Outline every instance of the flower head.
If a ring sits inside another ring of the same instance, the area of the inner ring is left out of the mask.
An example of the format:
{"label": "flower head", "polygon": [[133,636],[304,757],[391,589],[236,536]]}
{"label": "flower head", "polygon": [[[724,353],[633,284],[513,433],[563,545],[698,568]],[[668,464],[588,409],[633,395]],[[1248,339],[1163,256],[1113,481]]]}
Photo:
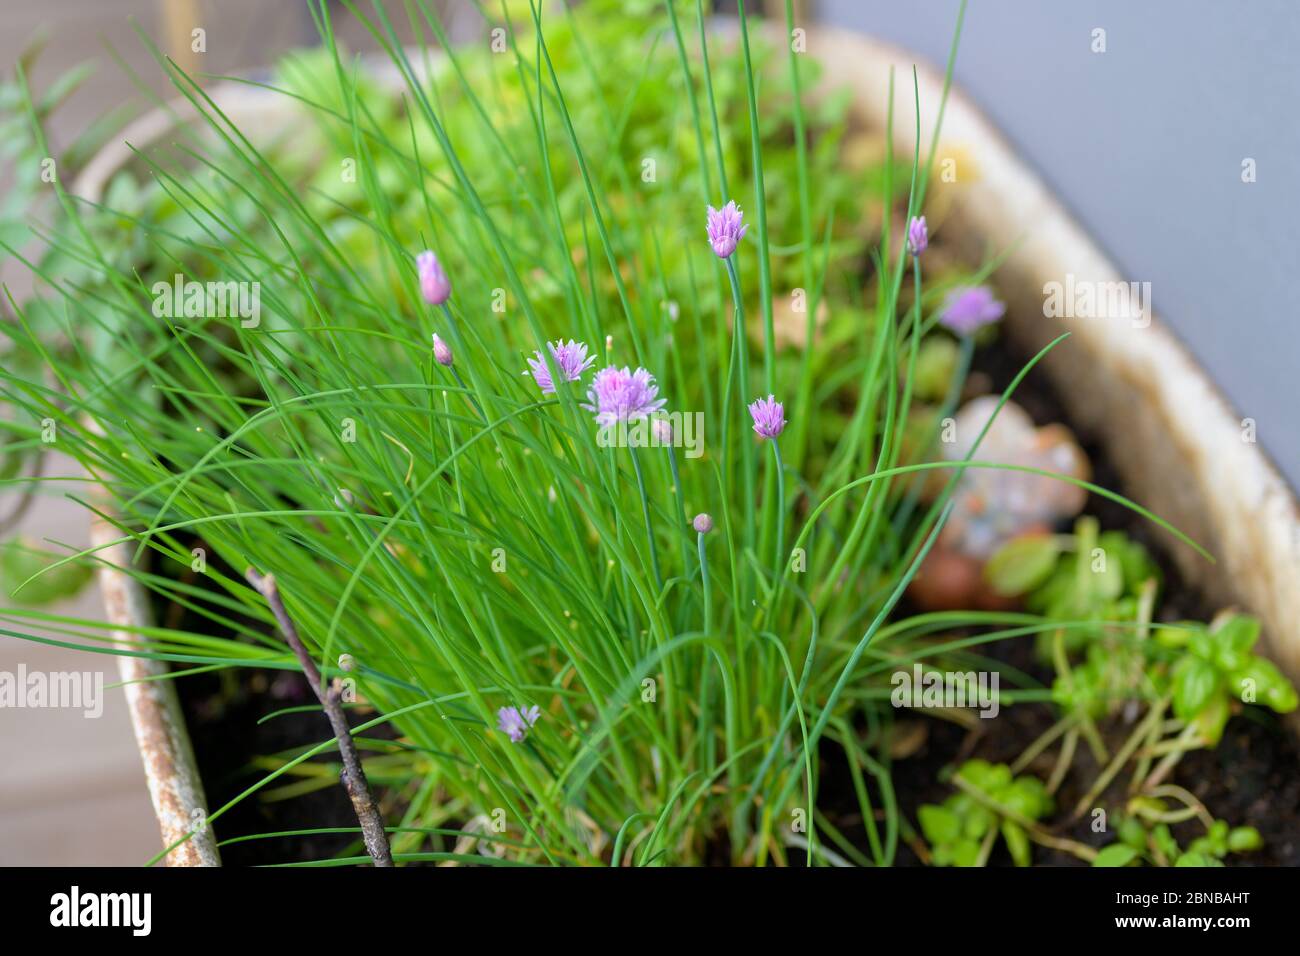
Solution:
{"label": "flower head", "polygon": [[940,323],[957,334],[968,335],[982,327],[1000,319],[1005,311],[1005,304],[995,298],[987,286],[957,288],[948,294],[939,317]]}
{"label": "flower head", "polygon": [[447,343],[435,332],[432,337],[432,346],[435,359],[439,364],[449,367],[453,364],[453,354],[451,349]]}
{"label": "flower head", "polygon": [[450,280],[435,254],[429,249],[417,254],[416,261],[422,297],[430,305],[441,305],[449,298],[451,291]]}
{"label": "flower head", "polygon": [[523,710],[514,706],[501,707],[498,711],[498,729],[507,734],[512,743],[520,743],[525,737],[529,729],[536,723],[540,716],[540,710],[537,704]]}
{"label": "flower head", "polygon": [[716,255],[725,259],[732,255],[748,227],[743,222],[743,213],[732,200],[720,210],[707,206],[707,230],[709,241]]}
{"label": "flower head", "polygon": [[910,253],[914,256],[918,256],[924,252],[928,246],[928,230],[925,216],[911,218],[908,229],[908,246]]}
{"label": "flower head", "polygon": [[632,372],[626,367],[609,366],[597,372],[587,393],[590,404],[581,406],[595,413],[596,422],[602,426],[609,426],[621,421],[630,421],[643,418],[656,412],[666,404],[666,400],[658,398],[658,388],[654,383],[654,376],[641,367]]}
{"label": "flower head", "polygon": [[709,533],[713,529],[714,523],[710,515],[706,513],[700,513],[695,516],[692,523],[694,530],[701,535]]}
{"label": "flower head", "polygon": [[787,423],[784,417],[784,411],[782,403],[776,402],[772,394],[765,399],[760,398],[748,406],[753,422],[754,431],[763,438],[774,439],[780,435]]}
{"label": "flower head", "polygon": [[[556,367],[560,373],[563,381],[577,381],[595,360],[595,356],[587,357],[588,346],[570,339],[566,344],[562,339],[546,344]],[[541,351],[534,351],[534,357],[527,360],[536,383],[544,394],[555,393],[555,387],[550,371]]]}

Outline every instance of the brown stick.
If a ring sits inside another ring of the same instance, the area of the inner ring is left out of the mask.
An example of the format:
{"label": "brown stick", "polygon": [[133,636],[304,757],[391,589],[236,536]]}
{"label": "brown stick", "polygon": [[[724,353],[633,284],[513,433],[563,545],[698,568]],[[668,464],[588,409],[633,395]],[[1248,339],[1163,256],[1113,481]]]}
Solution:
{"label": "brown stick", "polygon": [[327,691],[323,688],[320,673],[313,659],[301,641],[294,623],[284,606],[273,574],[261,575],[251,567],[246,570],[246,578],[266,599],[286,640],[293,651],[313,691],[320,701],[336,737],[344,767],[340,776],[360,824],[366,849],[377,867],[394,867],[393,860],[382,818],[377,808],[366,777],[340,701],[340,689],[337,683]]}

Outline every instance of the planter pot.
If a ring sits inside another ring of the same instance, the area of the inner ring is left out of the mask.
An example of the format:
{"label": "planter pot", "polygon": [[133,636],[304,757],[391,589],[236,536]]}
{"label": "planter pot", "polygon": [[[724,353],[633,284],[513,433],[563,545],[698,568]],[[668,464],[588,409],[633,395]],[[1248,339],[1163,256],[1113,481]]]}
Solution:
{"label": "planter pot", "polygon": [[[177,846],[165,856],[167,866],[214,866],[221,865],[211,829],[199,830],[188,840],[180,843],[195,824],[194,810],[206,811],[207,805],[174,682],[157,678],[166,671],[166,664],[143,657],[118,656],[118,664],[154,810],[158,820],[164,847]],[[153,624],[148,595],[138,581],[117,568],[130,565],[131,547],[124,543],[105,548],[97,575],[105,606],[105,620],[119,628],[134,628]],[[91,545],[98,548],[118,539],[117,528],[96,517],[91,526]],[[115,630],[110,637],[116,642],[126,642],[132,636],[129,630]]]}
{"label": "planter pot", "polygon": [[[961,90],[949,92],[939,153],[957,160],[957,180],[941,189],[950,205],[944,232],[964,239],[972,259],[992,250],[1011,250],[996,272],[995,283],[1009,307],[1004,329],[1025,354],[1034,354],[1064,331],[1073,335],[1043,362],[1071,416],[1071,424],[1098,437],[1123,480],[1123,492],[1178,527],[1216,556],[1213,564],[1171,536],[1164,536],[1165,547],[1188,582],[1218,606],[1235,605],[1261,618],[1267,652],[1293,681],[1300,680],[1300,513],[1295,494],[1246,430],[1245,425],[1201,367],[1155,315],[1063,319],[1045,314],[1048,289],[1107,289],[1128,281]],[[905,51],[848,33],[819,32],[808,49],[826,64],[827,83],[852,87],[857,111],[870,125],[883,126],[888,105],[890,64],[902,67],[916,61]],[[942,73],[918,63],[922,145],[927,150],[942,89]],[[915,143],[912,90],[900,68],[895,83],[895,136],[899,148],[910,153]]]}
{"label": "planter pot", "polygon": [[[1126,280],[970,101],[953,89],[945,113],[940,156],[960,157],[956,182],[937,187],[931,201],[945,203],[945,233],[967,236],[974,256],[990,248],[1012,250],[997,271],[996,283],[1010,307],[1006,330],[1015,345],[1032,353],[1065,330],[1074,335],[1044,362],[1077,426],[1096,437],[1121,475],[1126,493],[1207,546],[1219,561],[1212,565],[1168,535],[1163,540],[1186,579],[1216,604],[1235,605],[1262,618],[1269,654],[1292,680],[1300,680],[1300,514],[1294,495],[1257,445],[1243,440],[1241,421],[1190,355],[1155,317],[1142,327],[1127,318],[1065,319],[1044,316],[1044,296],[1049,283],[1117,283]],[[165,847],[177,842],[191,829],[193,810],[206,805],[174,687],[166,680],[127,684],[132,717]],[[890,67],[897,67],[895,117],[896,147],[909,153],[913,146],[912,93],[904,74],[916,58],[902,50],[842,31],[811,30],[807,49],[826,66],[826,86],[852,88],[857,118],[871,128],[885,125]],[[190,115],[187,103],[145,114],[88,165],[73,188],[82,197],[98,201],[113,173],[133,161],[133,151],[163,145],[178,116]],[[287,134],[302,117],[286,99],[242,84],[224,83],[209,90],[213,103],[255,143]],[[123,627],[150,624],[146,597],[130,576],[102,565],[99,574],[109,621]],[[927,146],[942,88],[942,73],[918,62],[923,145]],[[212,834],[204,831],[168,854],[168,865],[218,865]],[[162,665],[142,658],[120,657],[124,680],[156,675]],[[399,87],[401,79],[387,62],[375,67],[380,79]],[[115,537],[112,527],[96,523],[93,542],[101,546]],[[124,546],[104,555],[110,563],[125,564],[130,555]]]}

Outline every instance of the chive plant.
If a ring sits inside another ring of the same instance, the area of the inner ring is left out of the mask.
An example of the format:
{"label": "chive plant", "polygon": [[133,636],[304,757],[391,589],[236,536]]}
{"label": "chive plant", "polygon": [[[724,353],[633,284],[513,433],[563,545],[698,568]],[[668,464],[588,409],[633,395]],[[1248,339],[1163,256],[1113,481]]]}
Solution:
{"label": "chive plant", "polygon": [[[331,4],[312,2],[323,51],[288,59],[272,83],[237,82],[280,103],[291,122],[257,137],[169,59],[158,63],[198,119],[176,132],[177,156],[141,150],[136,165],[154,184],[147,200],[84,202],[53,184],[67,224],[46,237],[76,276],[25,257],[46,293],[39,310],[60,344],[39,333],[36,306],[16,302],[11,345],[39,374],[3,373],[4,395],[15,411],[8,448],[34,448],[38,421],[58,423],[58,446],[87,472],[40,479],[110,519],[137,557],[129,571],[164,604],[185,608],[196,627],[139,626],[126,647],[110,643],[108,625],[11,608],[3,633],[173,662],[172,676],[217,668],[299,669],[245,568],[275,577],[284,608],[324,676],[357,682],[353,735],[383,794],[395,861],[469,859],[484,863],[645,865],[713,860],[826,862],[828,837],[865,863],[893,862],[901,826],[883,738],[889,714],[862,681],[870,668],[927,653],[915,640],[947,626],[1047,629],[1040,617],[974,611],[896,618],[897,603],[942,526],[960,469],[997,463],[906,460],[902,447],[919,344],[935,328],[934,299],[990,270],[922,282],[924,223],[901,240],[889,234],[890,209],[921,215],[939,130],[924,155],[851,174],[842,169],[843,108],[802,102],[817,67],[789,44],[793,4],[763,42],[741,3],[740,33],[714,32],[701,1],[532,8],[524,19],[487,19],[491,45],[454,49],[426,3],[401,5],[416,46],[401,44],[392,4],[342,3],[383,52],[378,61],[351,57],[336,41]],[[816,809],[820,765],[830,754],[849,765],[868,846],[851,848]],[[328,739],[290,754],[208,818],[220,836],[223,813],[336,749]],[[882,243],[868,255],[851,223],[864,189],[884,204]],[[778,349],[773,315],[785,295],[802,302],[802,348]],[[937,502],[920,508],[909,489],[935,468],[951,476]],[[256,289],[257,309],[234,315],[213,294]],[[69,550],[46,570],[97,560],[97,549]],[[874,300],[862,299],[860,275],[874,262]],[[130,263],[113,251],[121,235],[137,243]],[[397,744],[366,735],[382,723],[401,735]]]}

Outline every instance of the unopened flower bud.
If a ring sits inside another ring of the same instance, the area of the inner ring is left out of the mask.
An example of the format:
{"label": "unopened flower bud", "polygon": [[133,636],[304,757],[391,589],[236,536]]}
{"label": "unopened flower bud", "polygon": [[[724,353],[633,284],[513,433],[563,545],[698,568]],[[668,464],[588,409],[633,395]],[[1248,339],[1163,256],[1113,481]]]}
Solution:
{"label": "unopened flower bud", "polygon": [[451,349],[447,343],[435,332],[432,337],[432,341],[434,356],[436,361],[443,366],[450,367],[453,363],[453,354]]}

